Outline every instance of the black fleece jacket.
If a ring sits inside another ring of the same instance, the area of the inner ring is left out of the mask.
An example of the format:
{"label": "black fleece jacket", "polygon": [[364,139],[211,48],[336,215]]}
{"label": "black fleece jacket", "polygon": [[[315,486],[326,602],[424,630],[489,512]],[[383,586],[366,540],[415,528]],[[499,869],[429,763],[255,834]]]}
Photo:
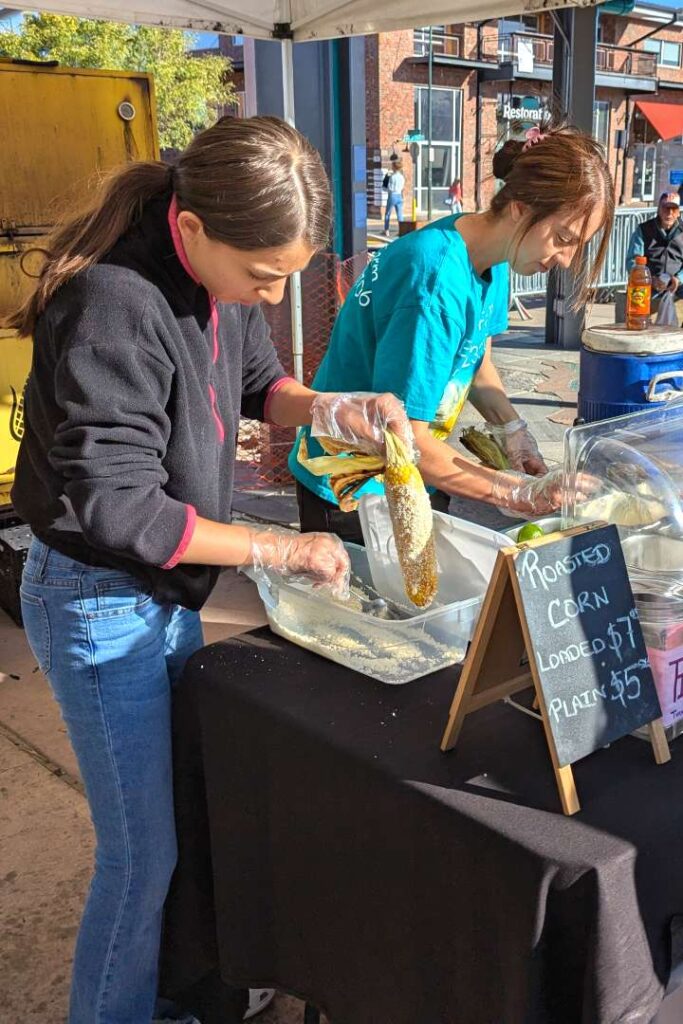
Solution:
{"label": "black fleece jacket", "polygon": [[95,267],[80,273],[56,292],[35,327],[33,363],[25,397],[25,432],[20,448],[12,497],[16,510],[42,542],[85,564],[123,569],[144,581],[156,598],[197,610],[207,599],[218,575],[216,568],[176,563],[189,543],[197,515],[226,524],[230,519],[239,416],[263,420],[265,399],[274,382],[286,375],[277,359],[260,306],[215,303],[191,273],[178,238],[169,194],[147,203],[141,219]]}

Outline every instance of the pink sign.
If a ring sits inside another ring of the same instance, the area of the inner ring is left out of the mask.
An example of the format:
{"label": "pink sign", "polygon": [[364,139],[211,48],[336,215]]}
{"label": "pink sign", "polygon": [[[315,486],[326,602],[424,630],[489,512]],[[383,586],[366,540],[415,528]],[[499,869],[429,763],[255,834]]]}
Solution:
{"label": "pink sign", "polygon": [[665,650],[648,647],[648,655],[662,711],[662,720],[665,727],[670,725],[683,717],[683,645]]}

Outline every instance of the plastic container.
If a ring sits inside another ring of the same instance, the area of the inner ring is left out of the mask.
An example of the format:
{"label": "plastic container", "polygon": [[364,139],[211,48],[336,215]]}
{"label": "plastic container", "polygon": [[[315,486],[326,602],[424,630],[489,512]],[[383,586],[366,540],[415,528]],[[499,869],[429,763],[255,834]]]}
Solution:
{"label": "plastic container", "polygon": [[[481,596],[485,591],[492,574],[498,550],[510,544],[508,536],[475,523],[439,512],[433,512],[436,555],[439,571],[439,584],[435,602],[444,605]],[[406,597],[387,502],[384,495],[371,494],[361,497],[358,510],[373,585],[380,594],[408,610],[412,616],[415,610]]]}
{"label": "plastic container", "polygon": [[[683,540],[655,534],[635,534],[621,541],[650,662],[662,710],[662,719],[668,738],[672,740],[683,732]],[[638,734],[648,735],[646,729]]]}
{"label": "plastic container", "polygon": [[[589,423],[572,428],[565,433],[563,508],[563,524],[568,526],[600,519],[617,525],[622,538],[645,531],[673,537],[683,537],[683,401],[677,400],[661,407],[604,421]],[[590,489],[590,498],[585,500],[586,486]]]}
{"label": "plastic container", "polygon": [[[683,488],[683,402],[677,401],[663,408],[572,428],[565,436],[563,523],[568,526],[600,519],[616,524],[662,709],[667,737],[671,740],[683,732],[683,512],[680,505]],[[594,489],[589,501],[576,497],[580,475],[588,477],[580,484]],[[648,739],[646,728],[634,734]]]}
{"label": "plastic container", "polygon": [[629,330],[643,330],[648,327],[651,310],[652,277],[647,266],[647,260],[645,256],[636,256],[633,266],[629,274],[627,285],[626,308],[626,325]]}
{"label": "plastic container", "polygon": [[[271,629],[279,635],[342,665],[388,684],[402,684],[463,660],[475,627],[484,594],[453,604],[434,607],[405,619],[384,620],[348,607],[306,587],[280,578],[255,579]],[[363,547],[347,543],[354,579],[369,591],[373,589],[367,554]],[[251,570],[247,569],[245,574],[255,580]]]}

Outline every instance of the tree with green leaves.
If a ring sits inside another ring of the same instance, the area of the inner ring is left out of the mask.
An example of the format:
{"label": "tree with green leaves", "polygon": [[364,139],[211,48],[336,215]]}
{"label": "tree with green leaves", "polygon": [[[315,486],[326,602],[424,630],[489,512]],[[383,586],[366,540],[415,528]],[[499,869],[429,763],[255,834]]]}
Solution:
{"label": "tree with green leaves", "polygon": [[0,30],[0,56],[37,60],[56,60],[62,66],[150,72],[154,78],[160,142],[161,149],[183,149],[195,133],[213,123],[224,106],[233,103],[236,95],[230,79],[231,61],[223,56],[192,56],[187,48],[191,35],[182,31],[39,13],[25,16],[18,31]]}

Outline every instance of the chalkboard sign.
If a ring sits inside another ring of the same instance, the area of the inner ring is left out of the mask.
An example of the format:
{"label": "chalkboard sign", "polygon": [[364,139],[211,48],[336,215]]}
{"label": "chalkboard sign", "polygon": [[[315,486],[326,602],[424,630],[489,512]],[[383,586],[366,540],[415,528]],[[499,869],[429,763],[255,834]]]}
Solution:
{"label": "chalkboard sign", "polygon": [[560,766],[569,764],[662,716],[616,527],[608,526],[582,534],[567,536],[542,546],[522,548],[513,562],[532,650]]}
{"label": "chalkboard sign", "polygon": [[647,723],[656,763],[662,764],[670,759],[661,713],[616,528],[594,523],[500,550],[441,741],[443,752],[454,747],[466,716],[493,701],[503,699],[533,684],[564,812],[573,815],[580,807],[570,764]]}

